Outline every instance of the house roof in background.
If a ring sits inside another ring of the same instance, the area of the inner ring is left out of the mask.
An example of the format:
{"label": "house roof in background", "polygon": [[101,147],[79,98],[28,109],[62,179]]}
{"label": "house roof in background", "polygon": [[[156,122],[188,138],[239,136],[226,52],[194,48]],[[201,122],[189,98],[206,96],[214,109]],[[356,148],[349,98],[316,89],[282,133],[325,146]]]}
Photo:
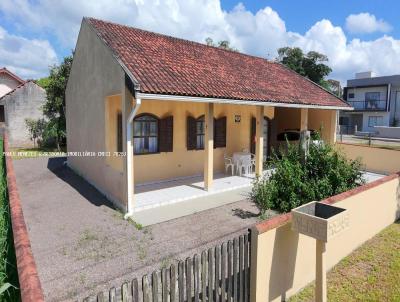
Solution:
{"label": "house roof in background", "polygon": [[0,68],[0,74],[5,74],[9,76],[21,84],[23,84],[25,81],[20,78],[16,75],[7,69],[8,68],[2,67],[4,68]]}
{"label": "house roof in background", "polygon": [[140,92],[145,93],[200,97],[292,104],[334,107],[350,107],[346,102],[307,79],[294,72],[281,64],[261,58],[185,40],[91,18],[84,18],[84,22],[88,22],[98,35],[133,76],[140,86]]}
{"label": "house roof in background", "polygon": [[1,100],[7,96],[11,95],[17,90],[23,87],[27,84],[29,83],[33,83],[34,84],[42,89],[43,89],[42,87],[37,84],[34,80],[29,80],[25,81],[21,84],[16,87],[8,92],[2,96],[0,97],[0,101]]}

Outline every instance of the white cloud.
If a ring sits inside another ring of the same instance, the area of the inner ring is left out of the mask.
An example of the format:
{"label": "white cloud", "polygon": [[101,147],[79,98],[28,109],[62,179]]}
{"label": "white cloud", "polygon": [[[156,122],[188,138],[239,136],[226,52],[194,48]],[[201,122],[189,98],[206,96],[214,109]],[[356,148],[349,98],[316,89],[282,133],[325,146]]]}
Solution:
{"label": "white cloud", "polygon": [[[48,34],[54,35],[59,43],[66,49],[74,48],[82,17],[90,16],[201,42],[207,37],[211,37],[215,40],[228,39],[234,47],[243,52],[272,59],[276,57],[278,48],[284,46],[298,46],[306,51],[317,50],[329,56],[329,64],[333,69],[332,77],[339,79],[343,82],[359,71],[372,70],[381,75],[400,72],[400,41],[388,36],[370,41],[363,41],[358,39],[348,40],[343,29],[324,19],[316,23],[304,34],[288,31],[284,21],[271,7],[266,7],[253,14],[240,3],[230,11],[224,11],[221,7],[220,0],[113,0],[94,0],[90,1],[76,0],[72,5],[70,0],[59,0],[55,6],[53,0],[0,0],[0,12],[17,26],[19,30],[41,35]],[[390,26],[382,20],[378,20],[371,14],[365,13],[348,17],[353,23],[354,17],[364,19],[362,29],[388,31]],[[15,10],[16,2],[19,9]],[[22,54],[16,60],[23,58]]]}
{"label": "white cloud", "polygon": [[47,40],[29,39],[19,36],[9,34],[4,28],[0,27],[0,67],[4,66],[22,78],[37,78],[46,75],[48,72],[48,66],[57,62],[57,57],[55,51]]}
{"label": "white cloud", "polygon": [[349,32],[354,33],[364,33],[385,32],[389,32],[392,28],[390,24],[381,19],[378,20],[375,16],[369,13],[361,13],[357,14],[353,14],[349,15],[346,19],[346,27]]}

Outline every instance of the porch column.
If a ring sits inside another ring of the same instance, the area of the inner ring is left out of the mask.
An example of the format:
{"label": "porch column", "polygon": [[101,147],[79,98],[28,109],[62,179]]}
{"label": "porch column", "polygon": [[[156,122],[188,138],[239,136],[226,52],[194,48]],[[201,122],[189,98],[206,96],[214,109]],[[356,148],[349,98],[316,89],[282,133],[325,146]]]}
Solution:
{"label": "porch column", "polygon": [[302,108],[300,109],[301,111],[300,128],[300,131],[303,131],[308,130],[308,108]]}
{"label": "porch column", "polygon": [[264,134],[263,136],[264,120],[264,106],[257,106],[256,109],[256,132],[255,153],[255,170],[256,176],[262,176],[263,170],[263,140]]}
{"label": "porch column", "polygon": [[337,139],[336,135],[337,129],[337,110],[331,110],[331,119],[330,124],[331,124],[329,136],[329,142],[332,144],[336,143],[336,139]]}
{"label": "porch column", "polygon": [[212,187],[213,177],[213,157],[214,123],[214,103],[205,103],[205,132],[204,147],[205,151],[204,172],[204,188],[208,191]]}
{"label": "porch column", "polygon": [[[126,204],[126,209],[129,214],[132,209],[130,209],[129,206],[133,207],[133,205],[129,205],[129,200],[133,200],[134,190],[134,186],[133,159],[133,141],[132,135],[128,135],[127,131],[128,123],[128,117],[132,110],[132,102],[133,98],[132,95],[126,86],[124,80],[123,82],[122,95],[121,99],[122,103],[122,117],[123,125],[122,129],[123,137],[123,150],[126,155],[124,158],[123,172],[124,182],[124,200]],[[128,178],[129,180],[130,183],[128,183]]]}

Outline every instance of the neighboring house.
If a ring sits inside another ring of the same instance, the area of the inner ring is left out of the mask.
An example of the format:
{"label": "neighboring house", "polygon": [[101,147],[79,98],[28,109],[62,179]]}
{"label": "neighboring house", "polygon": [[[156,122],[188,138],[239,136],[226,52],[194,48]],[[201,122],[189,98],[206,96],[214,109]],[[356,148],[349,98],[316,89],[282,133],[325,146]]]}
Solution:
{"label": "neighboring house", "polygon": [[0,97],[1,97],[7,93],[14,89],[18,86],[24,83],[25,81],[20,78],[16,75],[11,72],[4,67],[5,68],[0,68]]}
{"label": "neighboring house", "polygon": [[3,126],[8,131],[10,145],[14,147],[29,147],[33,146],[33,142],[30,139],[29,133],[26,126],[25,120],[26,118],[37,119],[42,117],[42,106],[44,105],[46,98],[45,90],[39,86],[32,80],[28,80],[15,87],[2,96],[0,98],[0,107],[4,113]]}
{"label": "neighboring house", "polygon": [[376,126],[400,126],[400,75],[385,76],[377,77],[373,76],[372,72],[363,72],[355,74],[355,79],[351,79],[347,81],[347,87],[344,88],[344,98],[350,105],[354,107],[354,111],[340,113],[339,123],[343,133],[353,134],[356,127],[358,132],[377,132]]}
{"label": "neighboring house", "polygon": [[[85,178],[122,209],[130,215],[137,210],[135,190],[138,184],[164,182],[164,186],[173,185],[173,181],[196,175],[203,175],[204,182],[199,186],[210,192],[216,189],[216,185],[220,179],[215,179],[214,174],[224,171],[224,154],[231,156],[235,152],[245,149],[255,152],[255,173],[261,175],[263,166],[263,158],[276,144],[277,134],[288,129],[307,130],[321,130],[324,140],[334,143],[335,137],[337,110],[352,109],[344,101],[280,64],[256,57],[112,23],[85,17],[82,22],[66,92],[67,146],[69,154],[68,165]],[[85,152],[109,152],[109,156],[80,156]],[[126,151],[126,156],[113,156],[118,151]]]}
{"label": "neighboring house", "polygon": [[[4,67],[0,69],[0,98],[9,92],[25,82],[25,81],[19,78],[19,77],[12,73]],[[4,123],[5,119],[4,110],[4,106],[0,104],[0,123]]]}

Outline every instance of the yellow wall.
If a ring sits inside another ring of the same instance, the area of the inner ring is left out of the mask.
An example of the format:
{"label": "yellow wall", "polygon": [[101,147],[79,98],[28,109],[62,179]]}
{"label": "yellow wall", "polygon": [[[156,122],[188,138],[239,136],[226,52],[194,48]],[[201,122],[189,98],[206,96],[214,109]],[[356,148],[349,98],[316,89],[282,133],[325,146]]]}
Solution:
{"label": "yellow wall", "polygon": [[400,171],[400,151],[396,150],[390,150],[381,148],[365,146],[347,144],[341,143],[337,143],[337,148],[343,152],[348,158],[353,159],[360,158],[365,166],[366,170],[379,173],[387,173],[385,174],[394,173]]}
{"label": "yellow wall", "polygon": [[[297,233],[291,230],[291,222],[278,224],[283,221],[284,215],[261,223],[252,229],[251,301],[252,302],[279,301],[285,300],[315,279],[315,255],[316,245],[314,239]],[[347,209],[350,217],[350,228],[337,235],[326,246],[326,254],[327,268],[329,269],[367,240],[400,217],[400,193],[399,176],[389,176],[387,181],[376,186],[366,185],[366,189],[356,193],[336,203],[335,206]]]}
{"label": "yellow wall", "polygon": [[[204,150],[187,150],[186,145],[186,120],[187,116],[199,117],[205,113],[205,103],[160,101],[144,100],[137,114],[146,113],[150,113],[162,118],[170,115],[174,116],[173,152],[167,152],[155,154],[141,155],[135,155],[134,160],[135,183],[141,183],[195,175],[203,173],[204,165]],[[229,157],[234,152],[240,151],[245,148],[250,149],[250,129],[251,117],[255,115],[255,106],[215,104],[214,111],[215,119],[226,115],[227,119],[227,147],[214,149],[214,172],[223,171],[224,167],[223,156],[225,151]],[[114,152],[116,149],[116,120],[117,112],[121,107],[121,99],[119,95],[106,98],[106,145],[107,151]],[[117,170],[122,171],[123,160],[114,156],[107,158],[107,164]],[[273,119],[274,113],[274,107],[264,107],[265,116]],[[235,115],[241,115],[241,123],[235,123],[234,119]]]}
{"label": "yellow wall", "polygon": [[[143,100],[138,113],[151,113],[160,118],[172,115],[174,119],[173,152],[143,155],[135,155],[134,162],[135,183],[143,183],[202,174],[204,169],[204,150],[187,150],[186,143],[186,120],[188,116],[199,117],[205,113],[205,103],[183,102]],[[235,152],[250,148],[250,139],[251,117],[255,117],[256,107],[254,106],[223,104],[214,104],[214,114],[216,118],[227,116],[227,147],[214,149],[214,171],[219,172],[224,170],[223,156],[225,152],[229,157]],[[274,147],[276,135],[286,129],[300,129],[300,109],[294,108],[270,107],[264,107],[264,115],[272,120],[270,143]],[[117,141],[116,137],[117,131],[117,112],[121,110],[121,95],[116,95],[105,98],[105,149],[113,154],[116,150]],[[321,127],[323,138],[329,138],[332,130],[331,119],[333,110],[325,110],[309,109],[309,129],[319,130]],[[123,158],[112,156],[106,158],[106,164],[119,172],[123,172]],[[235,123],[235,115],[241,115],[241,123]]]}
{"label": "yellow wall", "polygon": [[[330,143],[334,143],[333,136],[336,126],[334,122],[335,118],[336,110],[316,109],[308,109],[308,130],[315,130],[320,132],[323,140]],[[297,108],[290,108],[276,107],[275,114],[275,119],[277,131],[277,134],[284,131],[288,129],[300,129],[301,117],[301,110]]]}

